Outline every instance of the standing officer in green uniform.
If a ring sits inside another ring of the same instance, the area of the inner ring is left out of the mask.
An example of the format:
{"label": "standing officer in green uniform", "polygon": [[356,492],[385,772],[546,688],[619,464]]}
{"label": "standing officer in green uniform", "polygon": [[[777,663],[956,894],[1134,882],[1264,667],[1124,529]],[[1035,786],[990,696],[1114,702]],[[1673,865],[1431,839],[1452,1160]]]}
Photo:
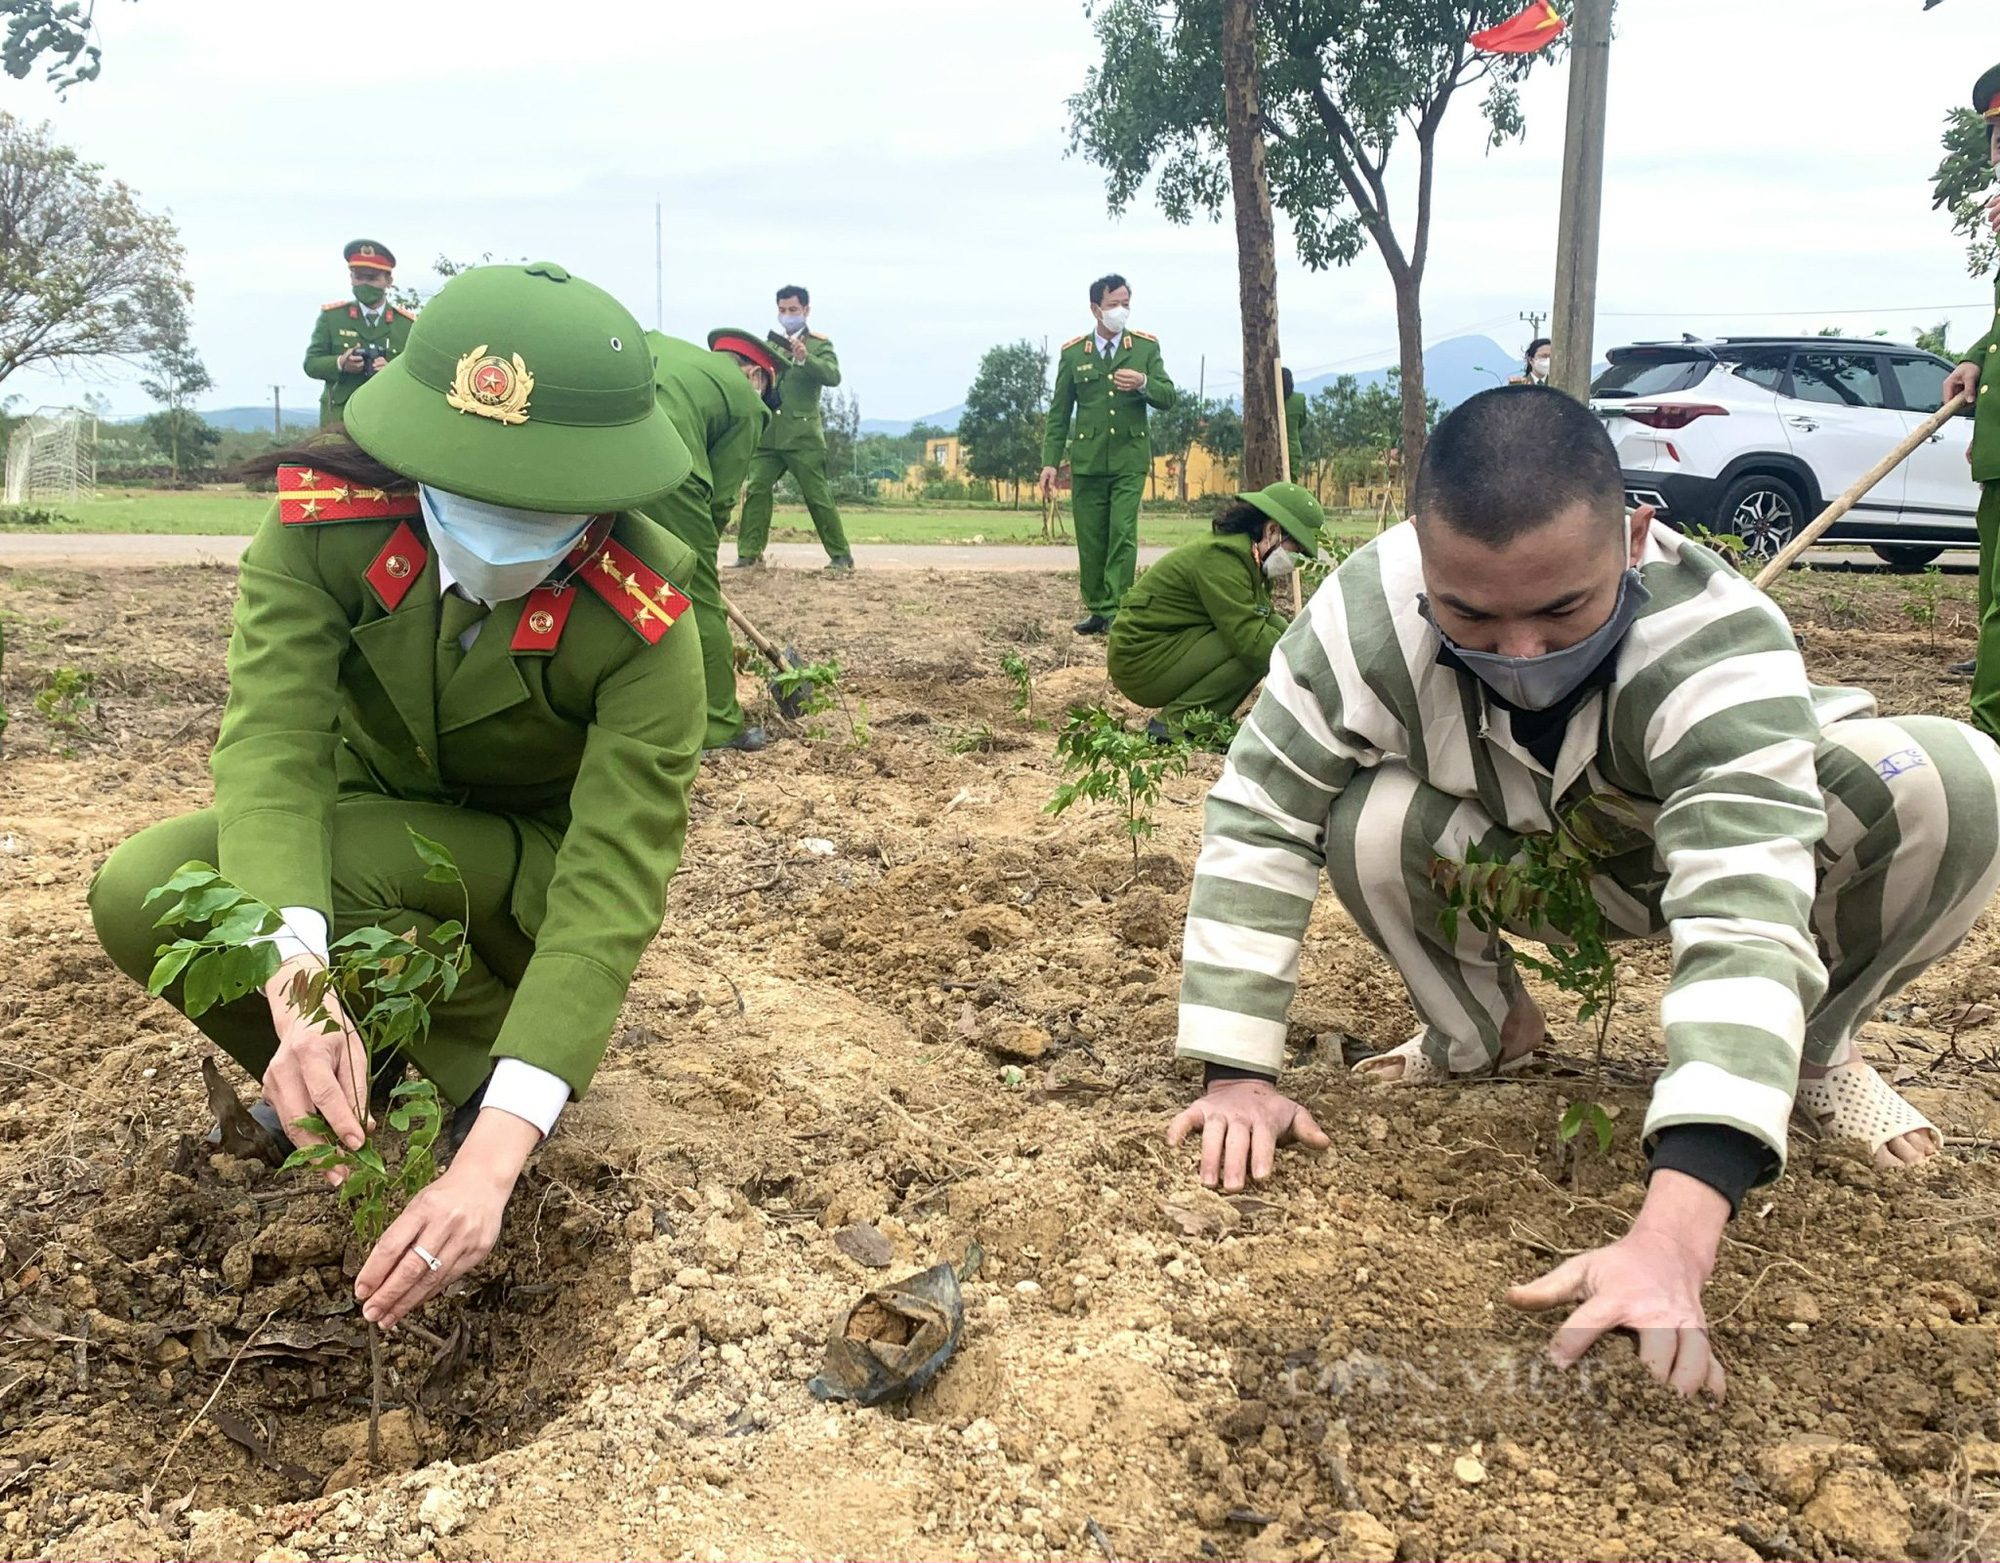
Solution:
{"label": "standing officer in green uniform", "polygon": [[392,280],[394,256],[386,247],[370,240],[356,239],[342,251],[349,267],[352,296],[322,306],[302,367],[309,376],[327,382],[321,397],[320,420],[322,426],[340,421],[350,396],[405,349],[416,317],[387,302],[385,293]]}
{"label": "standing officer in green uniform", "polygon": [[[2000,375],[2000,278],[1996,278],[1996,311],[1992,329],[1970,347],[1942,389],[1946,400],[1962,392],[1974,399],[1974,429],[1968,452],[1972,478],[1982,486],[1977,521],[1980,546],[1978,593],[1980,613],[1970,710],[1975,726],[2000,739],[2000,399],[1992,395]],[[2000,168],[2000,64],[1981,75],[1973,90],[1973,109],[1987,121],[1989,161]],[[1989,220],[2000,229],[2000,196],[1988,204]]]}
{"label": "standing officer in green uniform", "polygon": [[1256,492],[1236,495],[1236,503],[1213,522],[1213,536],[1178,546],[1145,572],[1124,598],[1109,633],[1106,668],[1114,685],[1135,704],[1160,709],[1148,732],[1165,739],[1195,710],[1228,719],[1267,673],[1272,650],[1290,621],[1272,605],[1271,582],[1291,576],[1301,556],[1316,557],[1324,511],[1310,492],[1296,483],[1278,482]]}
{"label": "standing officer in green uniform", "polygon": [[1292,481],[1301,483],[1304,466],[1303,432],[1308,414],[1306,396],[1296,389],[1292,372],[1288,367],[1281,370],[1283,388],[1289,467]]}
{"label": "standing officer in green uniform", "polygon": [[1073,627],[1081,634],[1105,634],[1136,571],[1138,508],[1152,460],[1146,422],[1149,407],[1168,408],[1174,404],[1175,389],[1165,370],[1155,337],[1127,329],[1131,291],[1121,275],[1097,278],[1088,289],[1094,329],[1063,344],[1045,429],[1040,487],[1044,502],[1052,495],[1067,441],[1072,477],[1072,504],[1086,617]]}
{"label": "standing officer in green uniform", "polygon": [[[348,403],[345,431],[273,457],[279,500],[244,553],[228,658],[229,692],[213,757],[214,806],[154,824],[118,846],[91,885],[97,936],[118,967],[144,983],[163,937],[143,899],[189,860],[202,861],[283,914],[277,973],[261,992],[203,1012],[196,1024],[264,1085],[263,1120],[310,1144],[301,1120],[316,1111],[347,1146],[360,1145],[369,1061],[349,1028],[322,1030],[293,1004],[292,978],[325,962],[329,941],[367,924],[424,933],[463,917],[472,961],[410,1057],[453,1104],[450,1166],[410,1202],[371,1251],[355,1282],[367,1318],[390,1325],[484,1259],[526,1157],[594,1074],[639,959],[656,933],[682,847],[705,718],[698,628],[674,585],[693,567],[689,550],[636,510],[688,477],[691,456],[660,406],[641,327],[609,294],[548,263],[479,266],[439,292],[399,355]],[[407,835],[412,827],[451,850],[465,887],[430,883]]]}
{"label": "standing officer in green uniform", "polygon": [[779,326],[765,338],[779,367],[779,404],[750,467],[738,540],[737,568],[759,566],[768,540],[776,482],[789,470],[803,498],[819,538],[829,557],[828,571],[845,574],[855,566],[826,471],[826,444],[820,402],[823,390],[840,385],[841,376],[837,356],[828,337],[808,328],[810,305],[807,289],[789,284],[776,292]]}
{"label": "standing officer in green uniform", "polygon": [[756,335],[720,329],[709,336],[709,348],[649,331],[645,339],[653,357],[657,397],[692,455],[693,471],[687,481],[644,507],[644,512],[692,550],[695,563],[683,586],[700,629],[707,703],[705,749],[729,748],[753,752],[766,747],[764,730],[748,727],[736,695],[733,638],[720,591],[717,564],[722,531],[771,415],[766,398],[776,399],[777,362]]}

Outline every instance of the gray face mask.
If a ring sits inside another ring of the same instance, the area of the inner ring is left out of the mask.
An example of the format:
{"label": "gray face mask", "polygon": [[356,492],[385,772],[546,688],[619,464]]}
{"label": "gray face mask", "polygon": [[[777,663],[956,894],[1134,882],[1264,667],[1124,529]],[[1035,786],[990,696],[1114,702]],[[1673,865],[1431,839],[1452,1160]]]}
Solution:
{"label": "gray face mask", "polygon": [[[1651,597],[1636,569],[1627,569],[1622,578],[1618,598],[1606,624],[1580,642],[1560,650],[1533,657],[1514,657],[1470,650],[1456,644],[1439,628],[1440,638],[1464,666],[1512,707],[1530,711],[1548,710],[1579,688],[1623,639]],[[1420,612],[1436,627],[1427,596],[1419,594]]]}

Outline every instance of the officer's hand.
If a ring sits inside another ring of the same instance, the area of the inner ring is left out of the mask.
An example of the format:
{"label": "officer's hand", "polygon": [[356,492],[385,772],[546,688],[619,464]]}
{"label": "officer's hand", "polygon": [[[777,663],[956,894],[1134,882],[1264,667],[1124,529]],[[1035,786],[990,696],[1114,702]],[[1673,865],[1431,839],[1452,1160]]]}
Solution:
{"label": "officer's hand", "polygon": [[[279,1043],[263,1078],[264,1093],[295,1145],[302,1147],[320,1143],[320,1137],[300,1127],[300,1120],[318,1113],[345,1147],[356,1150],[365,1139],[362,1117],[366,1111],[369,1074],[366,1047],[331,993],[323,999],[327,1014],[336,1024],[333,1030],[301,1011],[290,996],[295,976],[309,975],[324,963],[304,954],[285,961],[264,989]],[[344,1170],[328,1172],[330,1183],[344,1181]]]}
{"label": "officer's hand", "polygon": [[1223,1189],[1233,1192],[1245,1187],[1245,1173],[1260,1182],[1272,1176],[1275,1146],[1290,1139],[1314,1149],[1326,1149],[1330,1142],[1308,1111],[1263,1080],[1226,1080],[1213,1083],[1204,1095],[1172,1121],[1166,1135],[1168,1146],[1178,1146],[1194,1127],[1202,1129],[1201,1182],[1212,1189],[1220,1179]]}
{"label": "officer's hand", "polygon": [[385,368],[388,363],[388,358],[381,356],[376,356],[372,362],[372,369],[378,372]]}
{"label": "officer's hand", "polygon": [[1113,385],[1120,390],[1129,392],[1138,390],[1145,384],[1146,376],[1140,372],[1129,369],[1120,369],[1113,372]]}
{"label": "officer's hand", "polygon": [[412,1200],[373,1248],[354,1285],[365,1317],[387,1329],[483,1261],[497,1240],[508,1200],[524,1163],[542,1137],[535,1126],[501,1109],[482,1109],[466,1141],[443,1174]]}
{"label": "officer's hand", "polygon": [[801,333],[788,339],[791,356],[795,364],[802,364],[807,356],[807,348],[805,334]]}
{"label": "officer's hand", "polygon": [[1047,466],[1042,469],[1039,480],[1039,489],[1042,500],[1046,501],[1053,497],[1057,481],[1057,469],[1053,466]]}
{"label": "officer's hand", "polygon": [[344,371],[351,372],[359,372],[364,366],[364,362],[358,349],[350,349],[338,359],[338,367]]}
{"label": "officer's hand", "polygon": [[1980,366],[1975,362],[1967,360],[1958,364],[1945,381],[1942,392],[1943,401],[1949,401],[1957,394],[1974,395],[1980,378]]}

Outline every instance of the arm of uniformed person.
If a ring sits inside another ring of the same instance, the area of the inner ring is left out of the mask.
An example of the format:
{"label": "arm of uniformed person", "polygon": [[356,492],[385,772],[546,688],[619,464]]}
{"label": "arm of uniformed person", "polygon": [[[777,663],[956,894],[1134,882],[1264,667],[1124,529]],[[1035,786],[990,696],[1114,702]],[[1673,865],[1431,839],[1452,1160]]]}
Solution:
{"label": "arm of uniformed person", "polygon": [[1044,498],[1052,491],[1057,468],[1062,461],[1075,405],[1075,388],[1072,366],[1066,354],[1059,354],[1059,365],[1045,420],[1042,451],[1043,471],[1039,480]]}
{"label": "arm of uniformed person", "polygon": [[303,363],[304,372],[310,377],[330,382],[338,378],[341,371],[340,361],[342,354],[333,323],[334,312],[322,311],[316,322]]}
{"label": "arm of uniformed person", "polygon": [[808,379],[826,388],[838,387],[842,380],[837,355],[830,340],[819,333],[807,332],[805,336],[806,343],[805,358],[795,367]]}
{"label": "arm of uniformed person", "polygon": [[[512,1059],[554,1075],[580,1097],[597,1068],[640,958],[659,929],[686,832],[688,796],[700,757],[706,718],[704,703],[683,696],[701,685],[700,647],[692,613],[685,613],[654,646],[633,637],[631,647],[598,685],[583,760],[570,793],[571,822],[559,847],[531,957],[493,1048],[496,1088]],[[539,1134],[512,1111],[482,1112],[447,1172],[410,1202],[373,1249],[355,1285],[366,1316],[388,1328],[482,1260],[496,1238],[508,1194]],[[442,1262],[436,1271],[399,1264],[420,1243]]]}
{"label": "arm of uniformed person", "polygon": [[1157,342],[1149,340],[1151,351],[1146,371],[1146,379],[1142,389],[1145,398],[1152,407],[1163,410],[1174,406],[1177,394],[1176,388],[1166,370]]}
{"label": "arm of uniformed person", "polygon": [[[1233,568],[1197,571],[1192,578],[1202,606],[1233,655],[1240,661],[1257,666],[1266,666],[1288,622],[1273,610],[1271,603],[1258,589],[1255,579],[1246,570]],[[1220,564],[1225,558],[1233,564],[1238,556],[1231,554],[1212,555]]]}

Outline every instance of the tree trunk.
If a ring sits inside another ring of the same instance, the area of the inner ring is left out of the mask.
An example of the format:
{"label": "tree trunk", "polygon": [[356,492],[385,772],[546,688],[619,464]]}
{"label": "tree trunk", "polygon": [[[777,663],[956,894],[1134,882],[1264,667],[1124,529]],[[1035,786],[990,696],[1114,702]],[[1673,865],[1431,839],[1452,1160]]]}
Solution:
{"label": "tree trunk", "polygon": [[1260,93],[1255,0],[1224,0],[1222,43],[1226,130],[1238,253],[1241,326],[1244,442],[1241,483],[1249,490],[1281,479],[1283,455],[1280,439],[1274,368],[1278,354],[1278,320],[1272,211],[1260,117]]}
{"label": "tree trunk", "polygon": [[1420,277],[1407,269],[1392,272],[1398,320],[1402,438],[1400,467],[1405,511],[1410,505],[1427,438],[1427,394],[1424,371],[1420,287]]}

